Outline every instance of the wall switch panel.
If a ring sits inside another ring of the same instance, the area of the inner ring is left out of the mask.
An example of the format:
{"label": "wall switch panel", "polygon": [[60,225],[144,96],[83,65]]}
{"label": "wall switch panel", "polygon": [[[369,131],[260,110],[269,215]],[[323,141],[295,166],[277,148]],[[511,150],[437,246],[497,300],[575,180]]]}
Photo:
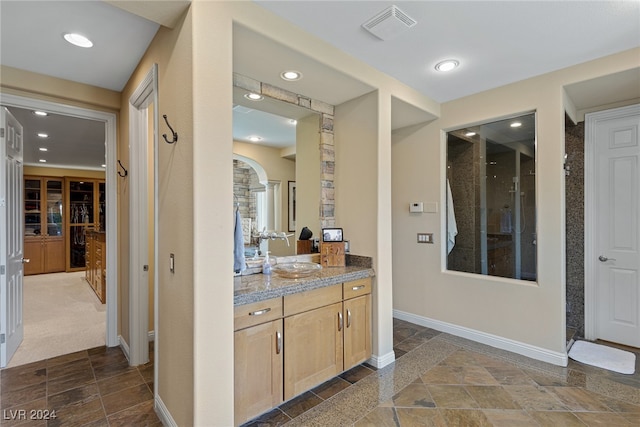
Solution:
{"label": "wall switch panel", "polygon": [[433,233],[418,233],[417,236],[417,243],[428,243],[433,244],[434,242],[433,237]]}

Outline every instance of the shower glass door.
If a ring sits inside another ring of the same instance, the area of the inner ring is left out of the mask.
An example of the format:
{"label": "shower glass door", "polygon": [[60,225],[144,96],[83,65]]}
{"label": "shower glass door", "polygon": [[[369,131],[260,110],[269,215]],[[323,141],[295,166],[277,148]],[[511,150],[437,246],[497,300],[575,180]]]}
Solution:
{"label": "shower glass door", "polygon": [[527,115],[464,128],[449,132],[447,139],[447,182],[451,192],[451,198],[447,203],[447,233],[452,247],[447,258],[447,268],[451,270],[518,279],[535,281],[537,276],[535,218],[535,113]]}

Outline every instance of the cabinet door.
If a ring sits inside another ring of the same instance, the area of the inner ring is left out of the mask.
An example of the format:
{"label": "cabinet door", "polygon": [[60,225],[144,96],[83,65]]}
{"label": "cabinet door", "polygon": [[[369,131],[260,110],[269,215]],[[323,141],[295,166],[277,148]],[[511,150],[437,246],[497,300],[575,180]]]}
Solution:
{"label": "cabinet door", "polygon": [[371,294],[344,301],[344,317],[345,321],[344,336],[344,369],[346,370],[365,361],[370,358],[371,352]]}
{"label": "cabinet door", "polygon": [[42,238],[32,239],[34,238],[25,238],[24,243],[24,258],[29,260],[29,262],[24,264],[24,276],[43,273],[44,267],[44,244]]}
{"label": "cabinet door", "polygon": [[61,237],[53,237],[47,236],[45,239],[45,261],[44,272],[47,273],[60,272],[65,271],[65,263],[66,259],[65,252],[65,240]]}
{"label": "cabinet door", "polygon": [[343,339],[342,330],[344,323],[342,312],[342,304],[341,302],[285,318],[285,383],[284,387],[285,399],[289,399],[337,375],[343,371]]}
{"label": "cabinet door", "polygon": [[273,321],[234,332],[234,342],[235,360],[234,369],[235,425],[238,425],[280,404],[283,400],[283,385],[282,380],[283,364],[282,319]]}

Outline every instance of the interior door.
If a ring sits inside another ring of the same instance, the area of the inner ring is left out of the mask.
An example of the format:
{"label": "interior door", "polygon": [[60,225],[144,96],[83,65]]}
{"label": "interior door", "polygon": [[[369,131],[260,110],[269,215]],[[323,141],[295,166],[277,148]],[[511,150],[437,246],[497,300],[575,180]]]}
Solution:
{"label": "interior door", "polygon": [[0,245],[0,367],[5,367],[22,341],[23,337],[23,222],[22,216],[23,194],[23,179],[22,158],[23,152],[22,127],[6,108],[0,107],[0,138],[2,142],[0,150],[0,234],[1,238]]}
{"label": "interior door", "polygon": [[640,177],[639,173],[640,151],[639,137],[640,117],[640,105],[629,108],[616,110],[618,114],[607,112],[599,118],[595,127],[596,183],[595,254],[598,259],[596,263],[596,319],[597,338],[640,348],[640,253],[639,249],[640,233]]}

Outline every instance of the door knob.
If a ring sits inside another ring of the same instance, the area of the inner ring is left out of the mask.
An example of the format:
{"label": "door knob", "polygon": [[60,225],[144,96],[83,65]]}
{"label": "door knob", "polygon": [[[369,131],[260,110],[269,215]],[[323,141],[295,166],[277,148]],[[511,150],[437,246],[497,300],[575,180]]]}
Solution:
{"label": "door knob", "polygon": [[29,263],[30,261],[30,259],[22,258],[21,261],[24,265],[24,263]]}
{"label": "door knob", "polygon": [[602,255],[601,255],[598,257],[599,261],[604,262],[611,260],[611,261],[615,261],[617,259],[609,258],[608,258]]}

